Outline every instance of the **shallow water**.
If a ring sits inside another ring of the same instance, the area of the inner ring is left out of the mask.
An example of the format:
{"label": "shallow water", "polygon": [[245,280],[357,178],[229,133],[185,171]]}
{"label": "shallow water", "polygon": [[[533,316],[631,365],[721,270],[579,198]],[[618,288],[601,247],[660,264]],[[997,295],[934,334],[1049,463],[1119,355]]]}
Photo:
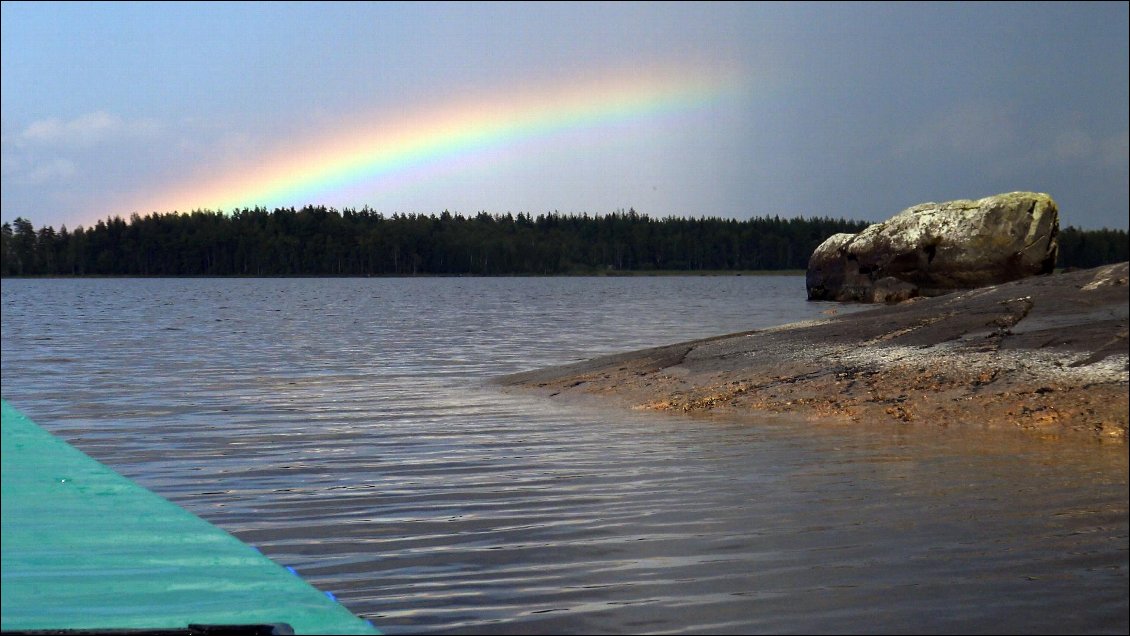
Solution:
{"label": "shallow water", "polygon": [[743,422],[681,418],[560,403],[499,391],[486,381],[494,376],[621,351],[814,318],[831,305],[806,302],[800,277],[9,280],[3,281],[2,396],[41,424],[124,474],[254,544],[389,633],[1119,632],[1127,630],[1128,513],[1126,445],[1041,440],[1030,435],[972,427],[817,424],[784,418]]}

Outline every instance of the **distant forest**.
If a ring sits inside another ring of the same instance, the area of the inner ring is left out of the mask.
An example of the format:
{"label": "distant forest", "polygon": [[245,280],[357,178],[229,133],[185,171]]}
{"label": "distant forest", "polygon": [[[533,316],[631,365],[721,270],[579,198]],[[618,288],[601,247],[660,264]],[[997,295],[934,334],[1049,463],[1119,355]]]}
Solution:
{"label": "distant forest", "polygon": [[[831,234],[862,231],[869,223],[828,218],[669,218],[655,220],[631,210],[601,216],[548,214],[492,215],[482,211],[477,216],[397,214],[388,217],[365,208],[360,210],[307,206],[302,208],[244,209],[228,214],[206,211],[109,218],[89,228],[36,228],[24,217],[0,226],[0,276],[340,276],[399,275],[540,275],[664,271],[804,270],[812,251]],[[1081,230],[1070,227],[1060,230],[1060,266],[1080,268],[1130,260],[1126,230]]]}

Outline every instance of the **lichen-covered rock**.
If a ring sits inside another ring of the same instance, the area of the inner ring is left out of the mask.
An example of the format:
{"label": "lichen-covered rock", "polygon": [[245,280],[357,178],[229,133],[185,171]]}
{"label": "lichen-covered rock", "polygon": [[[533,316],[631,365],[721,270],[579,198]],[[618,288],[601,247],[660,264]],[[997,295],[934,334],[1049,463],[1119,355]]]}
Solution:
{"label": "lichen-covered rock", "polygon": [[810,258],[806,279],[809,300],[891,302],[917,296],[936,296],[955,290],[986,286],[1052,272],[1058,253],[1058,212],[1056,204],[1046,193],[1014,192],[973,200],[960,200],[943,203],[925,203],[911,207],[884,222],[870,226],[858,234],[835,234],[819,246]]}

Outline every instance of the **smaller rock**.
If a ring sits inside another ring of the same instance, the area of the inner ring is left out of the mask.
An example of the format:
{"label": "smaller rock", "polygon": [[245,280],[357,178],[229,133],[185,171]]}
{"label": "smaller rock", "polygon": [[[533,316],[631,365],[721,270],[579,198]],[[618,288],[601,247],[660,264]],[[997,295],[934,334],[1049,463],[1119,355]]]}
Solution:
{"label": "smaller rock", "polygon": [[873,303],[890,303],[901,302],[920,295],[920,289],[915,285],[892,276],[888,276],[876,281],[870,292],[869,301]]}

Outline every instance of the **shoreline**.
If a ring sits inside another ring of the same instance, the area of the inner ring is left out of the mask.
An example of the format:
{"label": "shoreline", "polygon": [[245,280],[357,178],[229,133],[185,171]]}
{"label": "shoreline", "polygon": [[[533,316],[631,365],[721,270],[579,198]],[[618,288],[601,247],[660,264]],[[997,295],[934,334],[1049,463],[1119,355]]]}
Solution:
{"label": "shoreline", "polygon": [[680,277],[805,276],[805,269],[762,269],[758,270],[601,270],[568,272],[548,274],[537,273],[483,274],[455,273],[449,274],[426,273],[410,274],[336,275],[316,274],[260,275],[249,274],[209,275],[71,274],[3,275],[0,279],[9,280],[134,279],[289,279],[296,278],[341,279],[347,278],[366,279],[484,278],[604,278],[627,277]]}
{"label": "shoreline", "polygon": [[823,319],[669,345],[496,378],[495,382],[510,389],[535,391],[556,398],[602,398],[636,410],[739,417],[761,414],[787,414],[804,418],[1020,429],[1048,437],[1075,436],[1125,443],[1127,434],[1130,355],[1127,333],[1130,293],[1128,263],[1042,276],[930,298],[921,298]]}

